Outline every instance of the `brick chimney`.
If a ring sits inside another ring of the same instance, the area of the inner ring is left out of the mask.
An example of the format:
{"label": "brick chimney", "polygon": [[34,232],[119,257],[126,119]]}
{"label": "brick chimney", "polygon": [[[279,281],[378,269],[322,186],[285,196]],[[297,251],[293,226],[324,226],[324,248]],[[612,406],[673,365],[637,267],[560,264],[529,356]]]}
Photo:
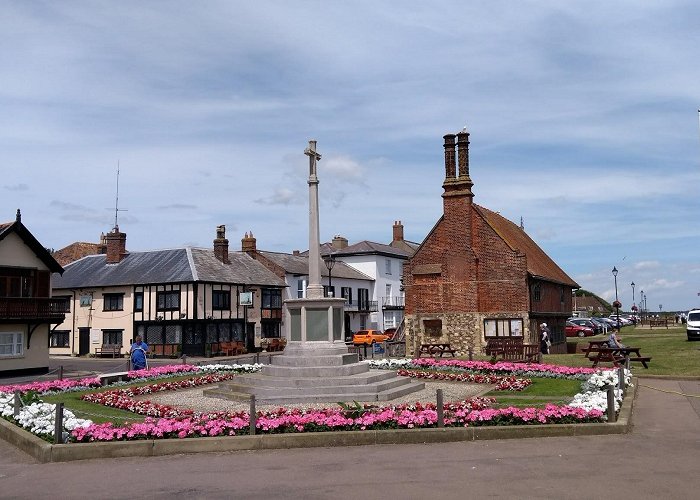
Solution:
{"label": "brick chimney", "polygon": [[216,229],[216,239],[213,240],[214,248],[214,254],[217,260],[225,264],[230,264],[229,255],[229,240],[225,238],[225,225],[219,225]]}
{"label": "brick chimney", "polygon": [[335,235],[332,241],[332,247],[334,251],[341,250],[347,247],[348,247],[348,240],[344,237],[339,235]]}
{"label": "brick chimney", "polygon": [[469,134],[465,128],[456,135],[457,155],[457,163],[455,167],[455,135],[449,134],[444,136],[446,178],[443,184],[443,217],[454,230],[459,232],[459,238],[471,248],[471,207],[474,196],[472,190],[473,183],[469,175]]}
{"label": "brick chimney", "polygon": [[115,226],[113,230],[104,237],[106,244],[106,264],[118,264],[128,253],[126,250],[126,240],[127,234],[120,232],[118,226]]}
{"label": "brick chimney", "polygon": [[394,242],[403,241],[404,239],[404,227],[401,222],[402,221],[395,221],[393,227],[393,237],[392,241]]}
{"label": "brick chimney", "polygon": [[244,237],[241,241],[241,247],[242,251],[254,258],[257,250],[256,247],[256,239],[253,235],[252,230],[250,233],[246,232]]}
{"label": "brick chimney", "polygon": [[301,254],[300,250],[293,250],[293,255],[296,256],[300,256]]}

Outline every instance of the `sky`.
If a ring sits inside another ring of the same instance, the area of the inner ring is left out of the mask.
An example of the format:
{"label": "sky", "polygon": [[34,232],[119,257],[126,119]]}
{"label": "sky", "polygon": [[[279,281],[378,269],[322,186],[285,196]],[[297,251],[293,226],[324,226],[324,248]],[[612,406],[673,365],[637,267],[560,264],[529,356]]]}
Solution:
{"label": "sky", "polygon": [[20,207],[23,222],[44,246],[57,249],[76,241],[95,241],[114,226],[118,181],[118,224],[131,251],[193,246],[212,247],[217,225],[224,224],[233,250],[250,230],[262,250],[289,252],[308,248],[308,158],[303,153],[310,139],[318,140],[321,241],[342,235],[352,243],[363,240],[390,243],[394,221],[402,220],[406,239],[420,243],[442,214],[443,135],[467,128],[470,134],[470,168],[475,202],[525,226],[525,230],[581,287],[612,301],[616,297],[612,267],[618,268],[617,292],[625,310],[644,292],[650,311],[700,308],[700,29],[700,3],[693,1],[491,1],[487,2],[359,1],[56,1],[0,0],[0,221],[12,221]]}

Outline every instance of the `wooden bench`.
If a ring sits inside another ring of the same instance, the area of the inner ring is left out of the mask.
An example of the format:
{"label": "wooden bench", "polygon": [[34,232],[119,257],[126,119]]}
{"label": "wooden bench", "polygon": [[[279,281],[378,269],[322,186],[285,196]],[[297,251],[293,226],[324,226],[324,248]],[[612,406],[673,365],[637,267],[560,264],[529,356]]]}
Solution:
{"label": "wooden bench", "polygon": [[648,321],[650,329],[654,328],[655,326],[658,327],[664,327],[667,329],[669,328],[669,324],[670,320],[658,318],[650,318]]}
{"label": "wooden bench", "polygon": [[485,353],[490,356],[499,356],[503,354],[506,349],[519,348],[523,345],[523,337],[498,337],[496,338],[490,338],[486,340]]}
{"label": "wooden bench", "polygon": [[588,347],[584,347],[582,350],[586,358],[591,359],[591,355],[597,353],[601,348],[605,348],[608,344],[608,340],[601,340],[597,341],[588,341]]}
{"label": "wooden bench", "polygon": [[150,345],[147,354],[148,357],[173,357],[178,355],[180,348],[179,344],[154,344]]}
{"label": "wooden bench", "polygon": [[593,364],[591,365],[595,367],[601,362],[611,362],[615,366],[619,366],[628,360],[631,362],[638,362],[642,364],[645,369],[649,369],[647,363],[653,359],[649,356],[642,356],[640,352],[640,348],[631,347],[621,348],[615,348],[601,347],[591,359]]}
{"label": "wooden bench", "polygon": [[526,344],[515,344],[504,347],[503,351],[496,357],[502,360],[517,363],[537,363],[540,359],[540,344]]}
{"label": "wooden bench", "polygon": [[222,342],[219,344],[219,348],[222,353],[227,356],[237,355],[242,354],[246,354],[247,350],[243,342],[239,341],[235,341],[231,342]]}
{"label": "wooden bench", "polygon": [[438,353],[441,358],[446,354],[450,354],[455,357],[456,350],[452,348],[449,343],[428,343],[424,344],[421,344],[418,354],[419,359],[424,353],[428,356],[433,356],[437,357]]}
{"label": "wooden bench", "polygon": [[95,355],[100,357],[109,355],[114,358],[117,357],[121,357],[121,352],[122,346],[115,344],[104,344],[99,347],[97,347],[95,351]]}
{"label": "wooden bench", "polygon": [[270,339],[266,349],[269,352],[276,352],[284,350],[286,343],[286,339],[273,338]]}

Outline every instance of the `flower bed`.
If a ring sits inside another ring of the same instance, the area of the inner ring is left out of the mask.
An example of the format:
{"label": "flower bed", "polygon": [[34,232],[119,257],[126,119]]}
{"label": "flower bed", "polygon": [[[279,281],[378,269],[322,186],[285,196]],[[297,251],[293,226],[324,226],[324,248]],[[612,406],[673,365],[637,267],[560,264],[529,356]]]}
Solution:
{"label": "flower bed", "polygon": [[[445,403],[444,408],[444,426],[523,425],[605,421],[607,400],[601,388],[617,383],[617,371],[595,370],[538,364],[491,363],[427,359],[371,362],[373,368],[400,369],[400,375],[421,377],[431,379],[500,384],[503,390],[520,390],[532,382],[515,376],[534,374],[545,377],[585,379],[581,391],[570,405],[560,406],[549,404],[543,408],[492,408],[492,398],[475,398],[465,401]],[[234,377],[235,373],[257,371],[261,365],[210,365],[202,368],[189,365],[173,365],[128,373],[129,380],[147,380],[192,373],[194,377],[174,382],[163,382],[83,395],[84,400],[147,415],[146,421],[120,426],[110,424],[95,424],[89,421],[77,419],[68,411],[64,427],[70,431],[70,439],[78,442],[230,435],[248,434],[251,419],[247,412],[222,412],[198,413],[190,409],[181,409],[145,401],[134,401],[135,396],[214,383]],[[285,433],[426,427],[437,427],[437,410],[434,404],[415,403],[380,407],[358,405],[353,408],[329,408],[309,410],[279,408],[275,411],[258,412],[256,416],[256,433]],[[12,417],[12,394],[0,394],[0,409],[3,417],[39,434],[53,433],[53,406],[35,402],[25,408],[34,408],[20,422]],[[95,379],[85,379],[64,385],[59,381],[1,387],[6,393],[16,389],[49,394],[58,390],[75,390],[95,387]],[[623,395],[620,390],[617,397],[618,407]]]}

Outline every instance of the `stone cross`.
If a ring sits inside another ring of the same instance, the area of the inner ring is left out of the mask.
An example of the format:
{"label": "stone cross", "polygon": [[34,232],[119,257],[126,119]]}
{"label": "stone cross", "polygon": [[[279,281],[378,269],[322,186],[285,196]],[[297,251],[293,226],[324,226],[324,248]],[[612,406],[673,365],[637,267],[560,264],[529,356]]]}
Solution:
{"label": "stone cross", "polygon": [[320,265],[321,267],[320,250],[319,215],[318,191],[317,162],[321,159],[321,155],[316,151],[316,140],[309,140],[309,146],[303,151],[309,158],[309,244],[309,283],[307,287],[307,298],[312,299],[323,298],[323,287],[320,282],[321,276]]}

